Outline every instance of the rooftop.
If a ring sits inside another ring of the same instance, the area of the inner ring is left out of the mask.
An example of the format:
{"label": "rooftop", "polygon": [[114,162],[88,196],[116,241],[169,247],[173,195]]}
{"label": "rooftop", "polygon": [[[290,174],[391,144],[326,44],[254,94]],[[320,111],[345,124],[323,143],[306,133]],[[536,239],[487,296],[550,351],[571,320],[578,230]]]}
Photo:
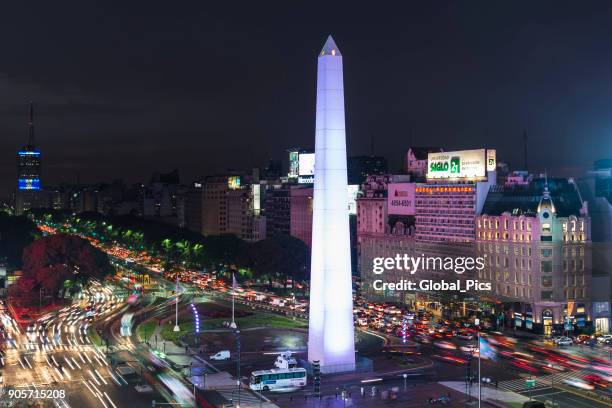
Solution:
{"label": "rooftop", "polygon": [[[481,214],[492,215],[500,215],[505,212],[509,212],[514,215],[536,216],[538,205],[543,195],[546,180],[543,178],[535,178],[527,185],[519,185],[507,186],[499,185],[491,186]],[[548,187],[550,196],[555,206],[558,217],[566,217],[571,215],[580,216],[580,211],[582,207],[582,200],[574,184],[563,178],[548,178]]]}

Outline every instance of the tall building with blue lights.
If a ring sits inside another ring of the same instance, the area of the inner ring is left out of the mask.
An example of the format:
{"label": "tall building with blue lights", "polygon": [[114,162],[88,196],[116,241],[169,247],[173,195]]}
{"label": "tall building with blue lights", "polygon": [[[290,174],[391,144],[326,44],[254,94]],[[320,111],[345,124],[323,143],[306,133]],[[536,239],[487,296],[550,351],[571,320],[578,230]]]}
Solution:
{"label": "tall building with blue lights", "polygon": [[17,158],[17,190],[15,198],[15,209],[17,214],[22,214],[32,208],[41,207],[41,201],[42,197],[40,193],[41,187],[41,153],[36,147],[35,143],[33,119],[33,105],[30,103],[30,108],[28,126],[28,143],[19,150]]}

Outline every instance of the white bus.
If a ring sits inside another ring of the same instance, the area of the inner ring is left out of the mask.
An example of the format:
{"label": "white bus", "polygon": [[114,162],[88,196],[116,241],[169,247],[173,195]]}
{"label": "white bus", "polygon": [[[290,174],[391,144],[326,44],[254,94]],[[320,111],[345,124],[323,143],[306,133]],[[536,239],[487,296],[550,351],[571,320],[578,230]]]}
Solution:
{"label": "white bus", "polygon": [[287,369],[281,369],[261,370],[252,372],[250,379],[250,388],[254,390],[273,391],[291,391],[289,390],[305,386],[307,382],[307,376],[305,368],[289,368]]}

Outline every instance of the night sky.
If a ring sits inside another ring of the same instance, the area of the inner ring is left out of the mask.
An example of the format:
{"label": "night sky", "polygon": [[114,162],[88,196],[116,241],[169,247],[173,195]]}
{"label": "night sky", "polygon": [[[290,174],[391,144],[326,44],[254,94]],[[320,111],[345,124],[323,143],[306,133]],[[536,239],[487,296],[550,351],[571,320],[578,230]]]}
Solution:
{"label": "night sky", "polygon": [[35,100],[37,145],[43,152],[43,185],[79,179],[84,183],[124,178],[128,181],[148,180],[152,172],[179,168],[184,183],[211,172],[265,165],[269,158],[285,159],[285,150],[292,146],[314,146],[316,57],[328,34],[332,33],[344,57],[348,154],[370,154],[370,135],[375,136],[374,152],[389,157],[393,169],[399,168],[404,150],[410,145],[440,145],[448,149],[497,147],[499,159],[522,165],[521,132],[528,130],[531,170],[549,169],[549,173],[579,175],[596,159],[612,155],[612,3],[608,1],[539,2],[421,2],[396,8],[383,6],[384,2],[367,2],[365,8],[331,3],[283,2],[273,9],[264,2],[127,2],[67,5],[54,2],[9,2],[3,5],[0,26],[0,196],[7,196],[16,183],[16,151],[26,142],[28,101]]}

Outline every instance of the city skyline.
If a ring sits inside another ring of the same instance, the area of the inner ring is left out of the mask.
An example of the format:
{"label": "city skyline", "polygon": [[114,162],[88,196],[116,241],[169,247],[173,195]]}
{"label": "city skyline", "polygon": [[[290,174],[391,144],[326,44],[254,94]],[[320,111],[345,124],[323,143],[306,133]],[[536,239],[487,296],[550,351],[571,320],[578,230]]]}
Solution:
{"label": "city skyline", "polygon": [[[522,150],[514,144],[528,130],[530,170],[576,175],[609,152],[607,111],[608,67],[607,55],[609,7],[595,4],[577,11],[559,4],[552,10],[542,5],[502,8],[408,6],[389,17],[377,12],[368,14],[371,30],[362,30],[365,10],[341,11],[331,8],[310,27],[288,27],[294,11],[280,10],[272,17],[257,13],[267,24],[263,30],[240,18],[230,21],[226,10],[215,10],[218,23],[205,29],[194,20],[209,14],[199,9],[177,11],[168,17],[153,3],[145,16],[137,19],[129,8],[116,10],[117,19],[93,30],[84,23],[110,10],[95,10],[82,5],[83,21],[70,23],[44,37],[37,33],[49,23],[44,21],[7,48],[7,61],[0,74],[5,91],[0,102],[3,137],[0,143],[0,196],[6,197],[14,188],[15,152],[27,139],[27,102],[32,99],[37,104],[37,142],[43,153],[43,185],[80,180],[85,183],[110,180],[124,175],[130,181],[146,181],[151,172],[179,168],[186,181],[224,169],[262,166],[271,158],[283,158],[285,149],[298,145],[311,147],[314,89],[314,65],[307,59],[330,32],[344,44],[346,63],[351,69],[346,88],[352,102],[347,108],[347,146],[349,155],[370,154],[370,139],[374,138],[374,153],[390,158],[392,170],[400,167],[402,151],[412,145],[440,145],[455,150],[493,144],[502,153],[499,160],[522,164]],[[135,31],[163,21],[169,29],[162,33],[122,38],[123,48],[111,47],[114,26],[132,22]],[[486,28],[505,21],[507,28],[485,36]],[[17,26],[25,15],[6,25],[9,30],[24,29]],[[67,40],[72,29],[82,34],[79,39]],[[34,62],[36,58],[45,58],[44,70]],[[556,155],[547,153],[554,138]],[[420,18],[433,22],[426,26],[418,23]],[[96,54],[89,50],[87,44],[96,44]],[[213,64],[206,55],[217,55]],[[380,100],[375,107],[366,101]],[[130,61],[129,70],[120,61]],[[134,54],[146,57],[137,62]],[[159,64],[153,71],[149,63]]]}
{"label": "city skyline", "polygon": [[152,0],[143,5],[98,3],[7,4],[0,18],[3,55],[0,76],[0,404],[66,408],[148,408],[152,406],[272,408],[466,407],[545,408],[612,408],[612,115],[612,3],[538,2],[495,3],[490,1],[383,4],[304,3],[300,4],[164,2]]}

